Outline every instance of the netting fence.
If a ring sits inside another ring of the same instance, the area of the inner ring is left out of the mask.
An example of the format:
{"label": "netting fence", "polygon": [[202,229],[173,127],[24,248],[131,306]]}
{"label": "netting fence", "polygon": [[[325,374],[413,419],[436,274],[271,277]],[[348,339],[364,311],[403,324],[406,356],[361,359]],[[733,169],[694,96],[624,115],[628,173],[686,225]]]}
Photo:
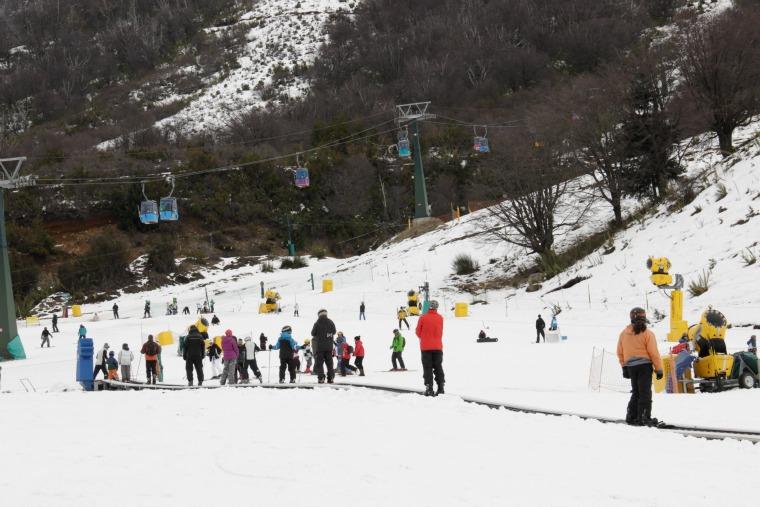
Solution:
{"label": "netting fence", "polygon": [[588,387],[592,390],[597,391],[604,389],[620,392],[630,392],[630,382],[622,376],[622,371],[616,354],[609,351],[604,348],[595,346],[592,351],[592,356],[589,373]]}

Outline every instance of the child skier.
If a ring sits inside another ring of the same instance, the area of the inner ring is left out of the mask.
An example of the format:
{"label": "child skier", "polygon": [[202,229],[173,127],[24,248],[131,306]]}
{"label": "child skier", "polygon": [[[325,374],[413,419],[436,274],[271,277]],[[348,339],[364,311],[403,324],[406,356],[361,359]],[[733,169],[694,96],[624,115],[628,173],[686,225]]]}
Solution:
{"label": "child skier", "polygon": [[[392,357],[392,371],[406,371],[405,365],[402,356],[403,351],[405,347],[405,339],[400,333],[399,329],[394,329],[393,332],[394,334],[392,344],[390,348],[393,350]],[[399,369],[397,363],[401,365]]]}
{"label": "child skier", "polygon": [[261,373],[257,365],[255,353],[260,350],[257,345],[253,342],[251,337],[249,336],[244,339],[245,353],[245,366],[246,374],[249,367],[252,370],[256,379],[261,383],[263,382]]}
{"label": "child skier", "polygon": [[357,368],[349,364],[353,351],[353,347],[344,342],[341,347],[341,351],[339,367],[340,375],[342,376],[346,376],[348,370],[355,372]]}
{"label": "child skier", "polygon": [[284,384],[285,378],[285,373],[286,369],[289,371],[290,383],[296,383],[295,365],[293,359],[293,352],[298,349],[298,345],[292,337],[292,329],[288,324],[282,328],[280,337],[274,346],[270,345],[270,350],[279,350],[280,363],[279,374],[279,382]]}
{"label": "child skier", "polygon": [[240,380],[240,383],[249,383],[249,377],[246,364],[246,345],[243,339],[238,339],[238,346],[239,354],[237,360],[237,369],[236,371]]}
{"label": "child skier", "polygon": [[96,378],[99,371],[102,371],[104,378],[107,378],[107,363],[109,346],[108,343],[104,343],[103,347],[96,353],[95,358],[95,366],[93,375],[93,379]]}
{"label": "child skier", "polygon": [[220,378],[221,374],[220,364],[221,348],[212,340],[208,350],[208,356],[211,363],[212,371],[212,379],[216,379]]}
{"label": "child skier", "polygon": [[303,346],[301,346],[304,355],[304,359],[306,362],[306,367],[304,371],[305,374],[313,374],[311,369],[313,362],[313,352],[311,346],[311,340],[307,338],[304,342]]}
{"label": "child skier", "polygon": [[108,380],[119,380],[118,372],[119,364],[115,356],[114,351],[110,351],[108,355],[107,364],[107,368],[108,372],[107,376]]}

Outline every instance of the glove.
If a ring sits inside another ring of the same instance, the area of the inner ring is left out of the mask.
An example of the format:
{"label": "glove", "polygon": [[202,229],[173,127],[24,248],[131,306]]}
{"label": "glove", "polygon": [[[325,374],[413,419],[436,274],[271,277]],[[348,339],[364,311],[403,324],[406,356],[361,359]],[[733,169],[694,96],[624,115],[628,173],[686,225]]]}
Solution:
{"label": "glove", "polygon": [[657,380],[661,380],[663,377],[663,371],[661,370],[657,370],[656,372],[656,376]]}
{"label": "glove", "polygon": [[629,379],[630,379],[630,373],[628,367],[624,366],[622,368],[623,376],[624,378]]}
{"label": "glove", "polygon": [[270,344],[268,347],[269,350],[272,350],[273,348],[274,347]]}

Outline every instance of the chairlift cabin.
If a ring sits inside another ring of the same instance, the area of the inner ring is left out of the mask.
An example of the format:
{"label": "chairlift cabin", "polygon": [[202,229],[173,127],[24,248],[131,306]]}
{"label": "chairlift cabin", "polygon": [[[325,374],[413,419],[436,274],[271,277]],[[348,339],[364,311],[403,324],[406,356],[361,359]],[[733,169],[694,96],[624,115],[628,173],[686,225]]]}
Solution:
{"label": "chairlift cabin", "polygon": [[399,157],[404,158],[410,158],[411,154],[410,143],[408,137],[408,130],[404,129],[398,132],[398,151]]}
{"label": "chairlift cabin", "polygon": [[158,223],[159,217],[158,208],[157,204],[155,200],[147,200],[147,199],[141,202],[139,210],[139,218],[141,223],[150,225]]}
{"label": "chairlift cabin", "polygon": [[179,217],[178,214],[178,208],[177,199],[173,197],[165,197],[160,199],[160,219],[163,221],[177,221]]}
{"label": "chairlift cabin", "polygon": [[295,186],[299,188],[305,188],[310,186],[310,182],[309,173],[308,169],[304,167],[298,167],[295,172]]}
{"label": "chairlift cabin", "polygon": [[484,131],[483,135],[479,135],[477,131],[477,126],[473,126],[474,133],[474,137],[473,148],[475,152],[480,153],[489,153],[490,149],[489,142],[487,138],[487,130],[484,126]]}

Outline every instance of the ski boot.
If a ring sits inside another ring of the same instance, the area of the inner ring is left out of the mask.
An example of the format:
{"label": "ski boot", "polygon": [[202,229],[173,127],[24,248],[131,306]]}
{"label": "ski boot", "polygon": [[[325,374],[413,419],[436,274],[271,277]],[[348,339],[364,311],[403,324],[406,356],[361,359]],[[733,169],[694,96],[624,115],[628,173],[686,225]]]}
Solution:
{"label": "ski boot", "polygon": [[445,394],[444,389],[444,385],[445,384],[441,383],[437,385],[436,395],[440,395]]}
{"label": "ski boot", "polygon": [[282,384],[286,383],[285,382],[285,380],[283,379],[279,379],[279,383]]}
{"label": "ski boot", "polygon": [[426,389],[423,395],[432,397],[436,396],[436,393],[434,392],[432,384],[427,384],[426,387]]}
{"label": "ski boot", "polygon": [[332,378],[328,378],[327,381],[328,384],[334,384],[334,379]]}
{"label": "ski boot", "polygon": [[296,382],[296,380],[295,379],[291,379],[290,382],[290,384],[295,384]]}
{"label": "ski boot", "polygon": [[260,383],[261,384],[263,383],[263,379],[261,374],[257,375],[256,377]]}
{"label": "ski boot", "polygon": [[188,386],[192,387],[193,385],[193,381],[191,380],[188,381]]}
{"label": "ski boot", "polygon": [[323,378],[319,378],[318,381],[319,384],[323,384],[325,383],[325,379]]}

